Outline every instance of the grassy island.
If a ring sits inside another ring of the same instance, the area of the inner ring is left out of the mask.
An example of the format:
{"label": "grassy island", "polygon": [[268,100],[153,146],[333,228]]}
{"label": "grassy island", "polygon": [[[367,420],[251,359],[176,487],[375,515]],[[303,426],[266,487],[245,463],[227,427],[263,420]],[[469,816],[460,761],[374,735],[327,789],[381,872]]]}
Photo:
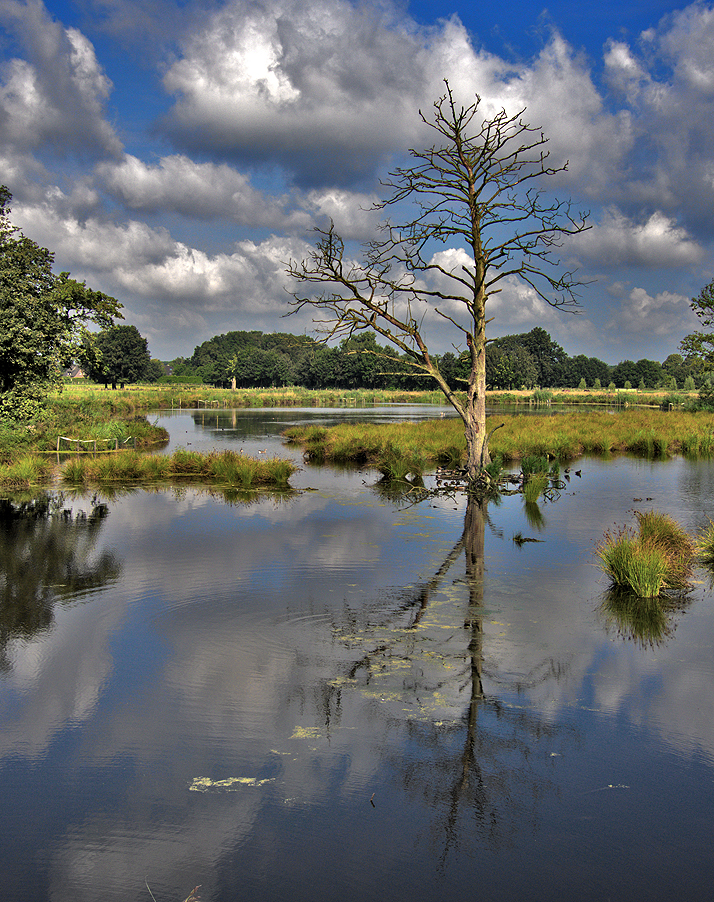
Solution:
{"label": "grassy island", "polygon": [[[587,453],[598,454],[631,453],[647,457],[665,457],[677,454],[704,457],[714,455],[714,417],[713,413],[630,409],[614,414],[606,411],[568,412],[550,416],[505,415],[491,417],[487,422],[487,431],[504,424],[494,432],[490,444],[491,457],[507,462],[516,462],[533,455],[545,456],[552,460],[567,462]],[[459,466],[465,458],[466,447],[461,420],[452,417],[423,422],[377,425],[358,423],[346,423],[328,429],[314,426],[296,427],[285,432],[286,440],[302,445],[309,460],[372,466],[387,475],[395,476],[422,472],[437,465]]]}

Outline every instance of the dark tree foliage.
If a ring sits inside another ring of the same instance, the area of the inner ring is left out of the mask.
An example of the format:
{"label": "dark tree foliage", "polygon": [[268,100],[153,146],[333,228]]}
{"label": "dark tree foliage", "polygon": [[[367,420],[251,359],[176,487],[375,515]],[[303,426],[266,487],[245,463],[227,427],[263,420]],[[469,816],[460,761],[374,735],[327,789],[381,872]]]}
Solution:
{"label": "dark tree foliage", "polygon": [[147,341],[134,325],[120,325],[101,331],[93,340],[93,346],[97,353],[95,360],[89,368],[89,375],[94,381],[107,383],[111,382],[113,388],[118,383],[134,383],[147,380],[151,371],[151,361]]}
{"label": "dark tree foliage", "polygon": [[497,341],[487,346],[486,355],[486,378],[487,388],[492,389],[511,390],[515,389],[532,388],[539,384],[539,368],[536,360],[530,352],[521,344],[517,342],[509,343],[501,343]]}
{"label": "dark tree foliage", "polygon": [[121,317],[119,302],[70,278],[68,273],[53,274],[53,254],[22,234],[9,220],[11,194],[5,186],[0,186],[0,414],[17,416],[31,416],[37,413],[49,390],[60,386],[63,370],[75,360],[87,365],[86,352],[90,346],[86,324],[91,323],[104,327],[111,326],[115,317]]}
{"label": "dark tree foliage", "polygon": [[714,334],[712,330],[714,326],[714,280],[702,289],[699,295],[691,300],[690,306],[699,319],[704,329],[689,334],[682,341],[680,347],[686,360],[698,360],[708,369],[714,368]]}
{"label": "dark tree foliage", "polygon": [[588,387],[593,387],[595,381],[599,379],[601,385],[608,385],[611,380],[611,367],[605,362],[595,357],[588,357],[584,355],[579,355],[567,359],[562,368],[562,378],[561,387],[578,387],[583,378]]}

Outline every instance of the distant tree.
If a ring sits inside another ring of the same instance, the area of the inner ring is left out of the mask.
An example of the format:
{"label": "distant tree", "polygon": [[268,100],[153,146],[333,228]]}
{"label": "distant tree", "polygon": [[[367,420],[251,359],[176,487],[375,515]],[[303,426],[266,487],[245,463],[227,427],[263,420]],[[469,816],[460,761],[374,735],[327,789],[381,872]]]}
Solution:
{"label": "distant tree", "polygon": [[291,375],[290,361],[285,355],[274,349],[268,351],[258,347],[247,347],[239,351],[229,359],[224,376],[236,380],[237,387],[277,387],[286,385],[290,383]]}
{"label": "distant tree", "polygon": [[537,384],[543,387],[555,387],[565,385],[565,378],[566,366],[569,359],[562,347],[553,341],[549,333],[541,327],[535,327],[530,332],[523,335],[523,345],[535,361],[538,368]]}
{"label": "distant tree", "polygon": [[710,369],[714,363],[714,303],[714,279],[702,289],[699,295],[691,300],[690,307],[697,316],[705,330],[696,331],[686,336],[680,344],[680,348],[686,360],[697,360]]}
{"label": "distant tree", "polygon": [[616,387],[623,388],[626,381],[638,381],[638,373],[637,366],[632,360],[624,360],[619,363],[613,368],[611,376],[611,381]]}
{"label": "distant tree", "polygon": [[470,360],[466,355],[462,354],[457,356],[452,352],[446,352],[439,360],[440,371],[449,385],[454,390],[460,389],[464,390],[467,384],[470,370]]}
{"label": "distant tree", "polygon": [[96,361],[89,367],[89,375],[94,381],[107,383],[111,382],[114,389],[117,383],[134,383],[146,380],[150,371],[150,358],[147,339],[143,337],[134,325],[119,325],[101,331],[93,340],[94,349],[98,352]]}
{"label": "distant tree", "polygon": [[607,384],[610,380],[611,368],[607,363],[594,357],[587,357],[583,355],[578,355],[567,360],[564,366],[565,374],[564,385],[574,387],[584,378],[587,384],[594,385],[595,381],[599,380],[600,385],[603,383]]}
{"label": "distant tree", "polygon": [[683,386],[684,390],[690,392],[695,390],[695,383],[693,378],[690,374],[685,378]]}
{"label": "distant tree", "polygon": [[578,387],[581,390],[586,390],[587,388],[587,384],[585,378],[581,378]]}
{"label": "distant tree", "polygon": [[63,371],[75,360],[85,366],[90,362],[86,356],[88,323],[105,327],[111,325],[115,317],[121,318],[119,301],[70,278],[68,273],[52,273],[53,254],[22,234],[9,220],[11,195],[6,186],[0,186],[0,415],[27,417],[39,412],[50,388],[61,387]]}
{"label": "distant tree", "polygon": [[678,384],[684,384],[688,378],[694,379],[695,385],[700,383],[702,379],[702,375],[707,366],[705,359],[696,355],[689,356],[686,360],[679,354],[670,354],[665,360],[662,365],[661,384],[666,385],[674,377]]}
{"label": "distant tree", "polygon": [[486,355],[486,383],[488,388],[499,389],[511,389],[532,388],[538,384],[540,372],[537,362],[530,352],[521,344],[510,344],[503,345],[496,342],[487,344]]}
{"label": "distant tree", "polygon": [[148,366],[146,378],[148,382],[153,383],[159,380],[161,377],[165,375],[165,369],[163,364],[159,359],[151,358]]}
{"label": "distant tree", "polygon": [[[288,271],[301,287],[295,294],[295,311],[310,307],[316,312],[326,339],[372,329],[397,348],[414,371],[434,379],[463,422],[467,447],[467,467],[470,480],[475,480],[489,460],[485,422],[487,304],[490,296],[502,289],[507,279],[521,280],[544,301],[556,307],[575,306],[577,284],[571,272],[562,272],[556,252],[563,238],[587,229],[584,217],[574,217],[569,203],[560,202],[536,188],[536,180],[561,172],[564,167],[550,167],[544,134],[523,122],[521,113],[511,116],[503,110],[489,119],[479,115],[480,97],[468,107],[458,106],[447,81],[445,95],[434,103],[433,119],[421,118],[433,130],[437,143],[423,150],[411,150],[414,166],[396,169],[384,185],[392,194],[376,208],[405,210],[407,202],[413,204],[401,223],[384,223],[384,238],[367,243],[361,263],[353,262],[334,226],[318,231],[319,240],[308,260],[290,262]],[[427,309],[455,330],[469,355],[470,365],[465,401],[453,391],[429,348]],[[448,242],[462,256],[458,263],[446,263],[433,249]]]}
{"label": "distant tree", "polygon": [[636,378],[631,380],[633,383],[637,380],[643,380],[647,388],[654,388],[661,382],[663,375],[662,365],[656,361],[645,359],[641,359],[636,362]]}
{"label": "distant tree", "polygon": [[601,390],[602,386],[601,384],[601,380],[599,378],[595,378],[593,385],[594,390]]}

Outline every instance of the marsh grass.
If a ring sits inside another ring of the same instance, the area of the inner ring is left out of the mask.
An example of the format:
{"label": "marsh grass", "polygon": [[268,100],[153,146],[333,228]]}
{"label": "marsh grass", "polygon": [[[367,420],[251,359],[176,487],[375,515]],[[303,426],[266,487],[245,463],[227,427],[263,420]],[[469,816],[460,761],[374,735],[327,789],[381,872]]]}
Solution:
{"label": "marsh grass", "polygon": [[696,541],[696,552],[701,562],[711,568],[714,564],[714,522],[710,519],[707,527],[701,532]]}
{"label": "marsh grass", "polygon": [[35,455],[23,455],[14,461],[0,464],[0,485],[9,488],[27,488],[41,485],[50,479],[53,471],[52,463]]}
{"label": "marsh grass", "polygon": [[540,473],[530,476],[523,484],[523,493],[526,503],[535,503],[547,488],[550,480],[548,474]]}
{"label": "marsh grass", "polygon": [[386,479],[403,479],[408,475],[419,476],[430,466],[439,463],[459,463],[465,454],[465,440],[460,422],[436,419],[417,423],[382,424],[344,423],[328,429],[312,426],[291,428],[282,433],[287,440],[304,448],[307,459],[313,462],[349,463],[376,468]]}
{"label": "marsh grass", "polygon": [[279,459],[259,460],[231,451],[202,453],[179,449],[173,455],[163,456],[144,455],[133,451],[95,458],[72,458],[62,468],[62,480],[65,485],[81,485],[94,484],[102,486],[127,483],[148,484],[186,479],[205,482],[242,489],[272,488],[285,490],[289,488],[289,478],[297,468],[289,461]]}
{"label": "marsh grass", "polygon": [[656,598],[666,592],[686,593],[690,587],[695,547],[695,542],[672,517],[656,511],[644,512],[634,512],[638,526],[637,530],[621,528],[606,532],[596,551],[601,568],[610,580],[613,589],[629,591],[639,598]]}
{"label": "marsh grass", "polygon": [[[651,458],[683,453],[707,457],[714,453],[714,418],[711,413],[669,412],[627,409],[615,414],[601,411],[564,413],[553,416],[506,415],[488,418],[487,431],[502,423],[504,427],[494,431],[489,448],[492,457],[507,462],[544,459],[549,463],[570,461],[584,454],[631,453]],[[386,424],[345,423],[329,428],[311,426],[291,428],[284,433],[287,440],[302,445],[308,459],[317,462],[351,463],[376,467],[392,465],[394,455],[404,458],[408,473],[439,464],[457,466],[465,462],[466,448],[461,419],[450,417],[418,422]]]}

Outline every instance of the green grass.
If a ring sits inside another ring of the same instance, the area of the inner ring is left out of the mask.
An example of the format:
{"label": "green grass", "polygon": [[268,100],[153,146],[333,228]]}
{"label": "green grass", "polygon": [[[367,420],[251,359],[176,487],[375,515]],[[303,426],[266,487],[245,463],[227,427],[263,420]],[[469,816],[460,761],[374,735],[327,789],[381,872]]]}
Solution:
{"label": "green grass", "polygon": [[655,598],[667,591],[684,593],[689,589],[695,549],[695,543],[679,524],[668,515],[655,511],[635,513],[638,526],[637,530],[621,528],[606,532],[596,551],[601,567],[614,589],[626,590],[640,598]]}
{"label": "green grass", "polygon": [[[664,457],[679,453],[707,457],[714,452],[714,416],[709,413],[670,412],[632,409],[613,414],[600,411],[563,413],[553,416],[504,415],[488,418],[487,431],[501,423],[506,424],[494,433],[490,445],[490,454],[506,462],[527,461],[531,459],[566,462],[585,454],[630,453],[648,457]],[[415,423],[380,424],[348,423],[327,429],[313,426],[292,428],[285,433],[287,439],[304,447],[308,459],[318,462],[328,461],[380,467],[391,465],[395,453],[402,459],[407,470],[415,473],[437,464],[456,466],[465,462],[466,448],[461,419],[450,417]]]}
{"label": "green grass", "polygon": [[76,457],[66,462],[61,473],[62,482],[68,486],[132,484],[154,484],[158,482],[175,482],[187,479],[246,490],[260,488],[284,490],[289,489],[289,478],[297,468],[291,462],[280,459],[257,460],[232,451],[212,452],[205,454],[179,449],[173,455],[161,456],[145,455],[132,451],[97,457]]}
{"label": "green grass", "polygon": [[41,458],[36,455],[24,455],[8,463],[0,463],[0,485],[6,488],[28,488],[46,483],[51,477],[53,470],[52,462]]}
{"label": "green grass", "polygon": [[696,551],[698,556],[702,562],[710,567],[714,564],[714,522],[710,518],[709,524],[700,534],[696,542]]}

